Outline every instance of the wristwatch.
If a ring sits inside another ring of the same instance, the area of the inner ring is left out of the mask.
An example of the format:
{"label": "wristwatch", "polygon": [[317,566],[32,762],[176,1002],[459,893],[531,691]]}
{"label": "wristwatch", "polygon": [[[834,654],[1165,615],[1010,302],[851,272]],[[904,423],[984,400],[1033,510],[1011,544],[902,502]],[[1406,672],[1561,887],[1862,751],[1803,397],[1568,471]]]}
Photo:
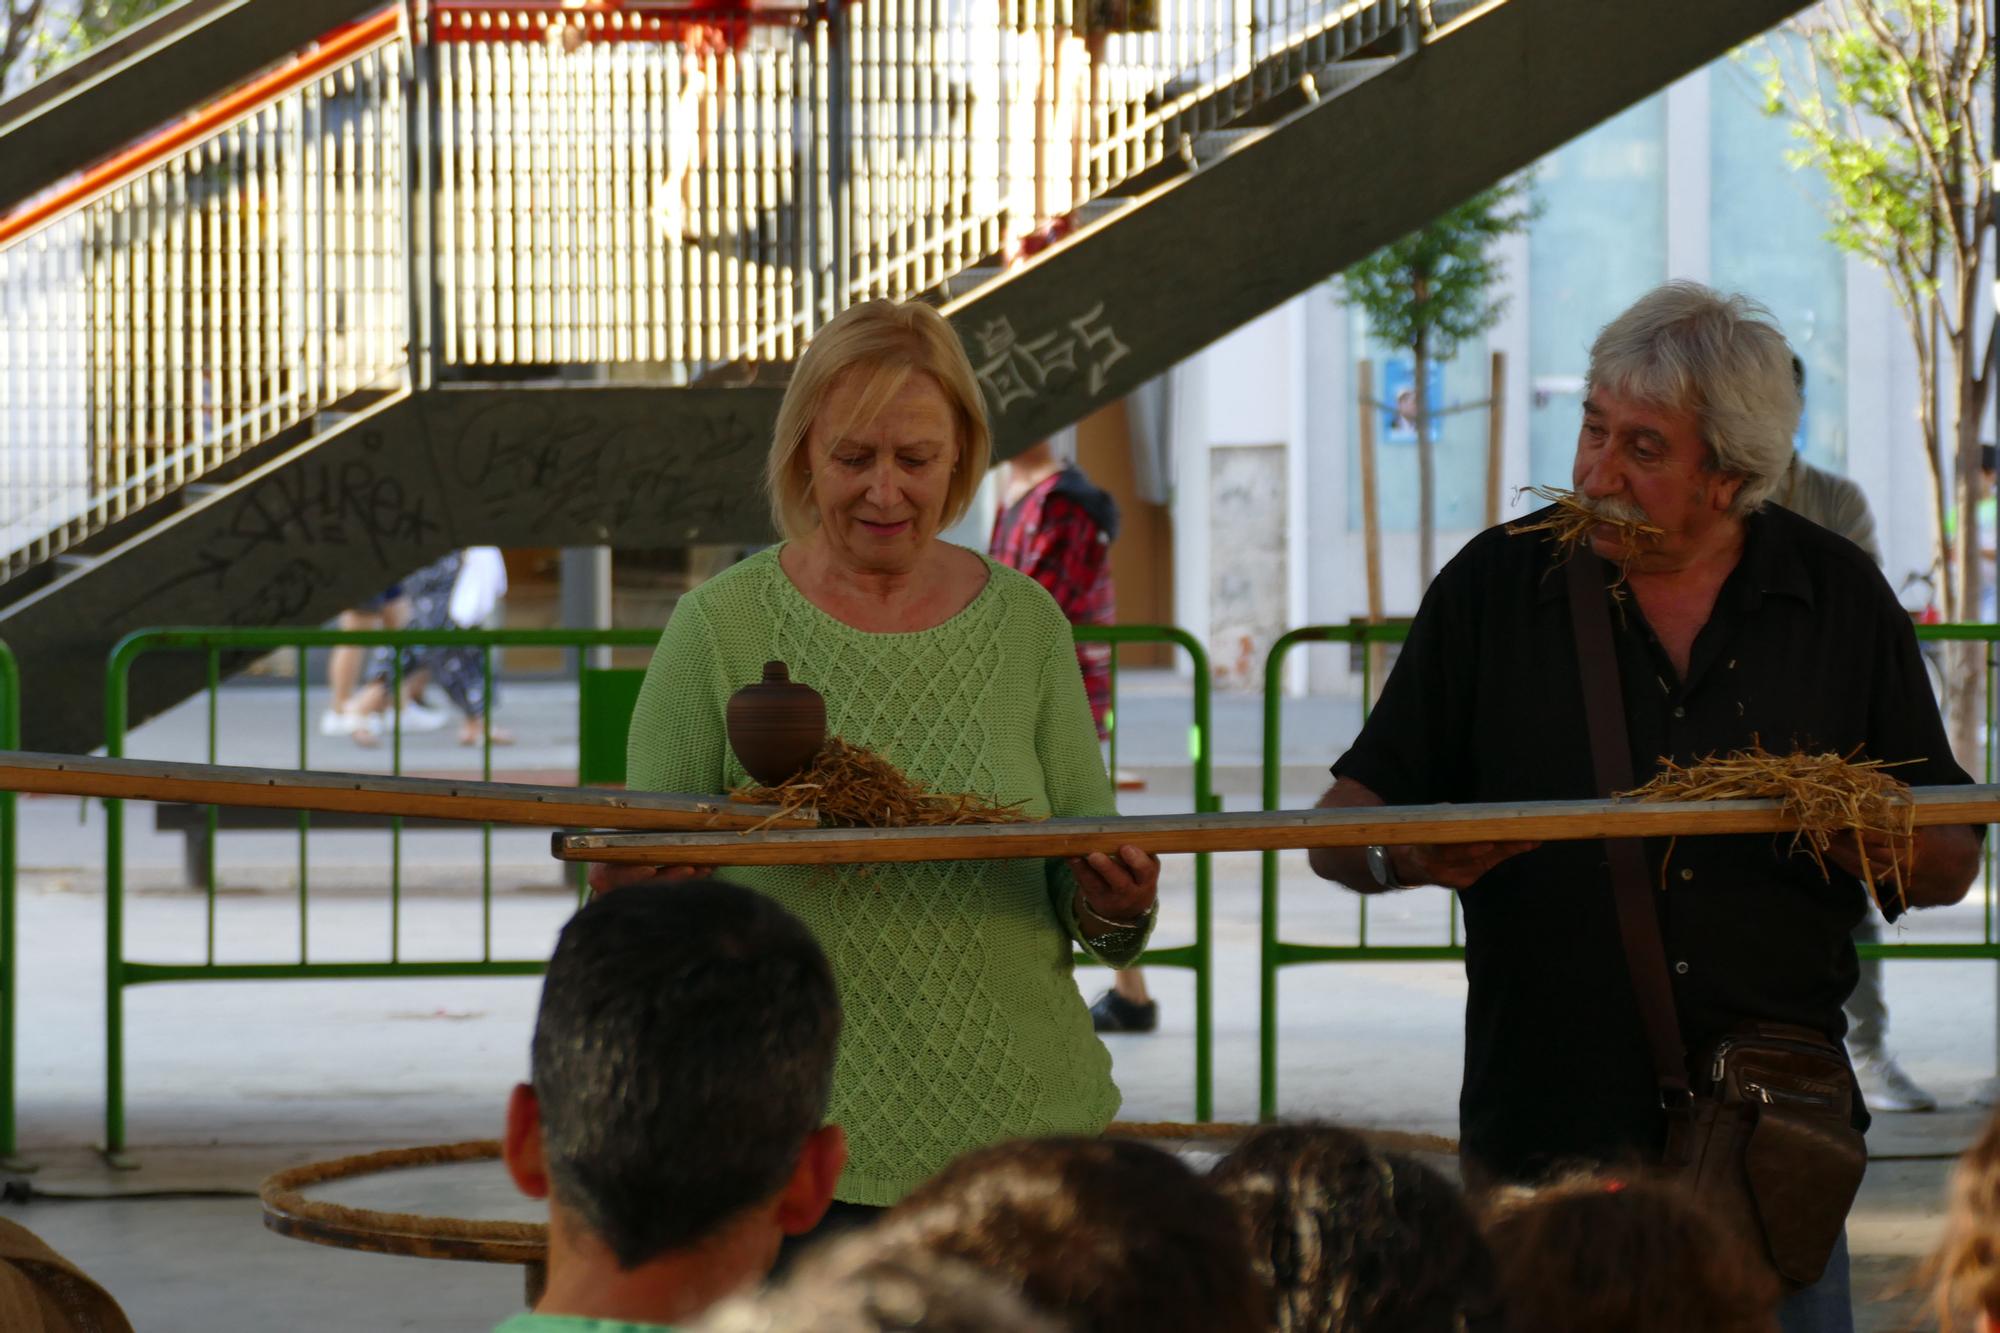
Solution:
{"label": "wristwatch", "polygon": [[1386,846],[1377,844],[1366,846],[1365,859],[1372,878],[1381,888],[1392,890],[1407,888],[1395,875]]}

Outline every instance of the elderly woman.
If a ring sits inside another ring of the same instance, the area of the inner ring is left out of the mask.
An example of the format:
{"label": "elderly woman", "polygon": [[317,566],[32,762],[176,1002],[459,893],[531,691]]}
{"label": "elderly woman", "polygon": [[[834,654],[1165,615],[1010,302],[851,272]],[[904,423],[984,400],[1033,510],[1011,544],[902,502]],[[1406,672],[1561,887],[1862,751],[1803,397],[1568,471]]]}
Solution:
{"label": "elderly woman", "polygon": [[[628,781],[633,788],[712,793],[747,781],[724,736],[725,701],[775,659],[826,696],[829,733],[874,750],[935,791],[976,793],[1041,816],[1112,815],[1114,805],[1065,615],[1038,583],[937,535],[966,511],[989,462],[989,435],[975,378],[955,333],[930,306],[873,302],[850,309],[822,329],[798,365],[779,414],[766,474],[774,518],[785,539],[698,587],[679,601],[648,670],[629,733]],[[831,959],[846,1012],[829,1117],[847,1128],[852,1155],[835,1195],[852,1212],[892,1204],[966,1149],[1008,1137],[1098,1133],[1119,1107],[1108,1058],[1072,979],[1072,942],[1113,968],[1136,960],[1154,923],[1158,860],[1130,845],[1113,858],[745,869],[727,876],[772,895],[811,926]],[[600,886],[629,877],[600,873]]]}

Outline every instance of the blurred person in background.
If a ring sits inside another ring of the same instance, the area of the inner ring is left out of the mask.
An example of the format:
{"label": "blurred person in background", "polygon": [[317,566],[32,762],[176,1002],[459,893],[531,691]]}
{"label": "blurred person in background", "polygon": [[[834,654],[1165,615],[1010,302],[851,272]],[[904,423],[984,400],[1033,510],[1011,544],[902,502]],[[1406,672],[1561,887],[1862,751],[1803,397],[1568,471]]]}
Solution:
{"label": "blurred person in background", "polygon": [[[1883,983],[1883,967],[1880,958],[1858,957],[1857,985],[1844,1006],[1849,1025],[1845,1040],[1868,1105],[1877,1111],[1926,1112],[1936,1109],[1937,1099],[1906,1073],[1887,1048],[1889,1017]],[[1881,568],[1883,557],[1867,497],[1854,481],[1811,465],[1796,449],[1784,478],[1772,499],[1780,505],[1855,543]],[[1881,942],[1879,916],[1869,911],[1855,927],[1852,936],[1858,946]],[[1793,378],[1803,397],[1807,386],[1803,360],[1792,356]]]}

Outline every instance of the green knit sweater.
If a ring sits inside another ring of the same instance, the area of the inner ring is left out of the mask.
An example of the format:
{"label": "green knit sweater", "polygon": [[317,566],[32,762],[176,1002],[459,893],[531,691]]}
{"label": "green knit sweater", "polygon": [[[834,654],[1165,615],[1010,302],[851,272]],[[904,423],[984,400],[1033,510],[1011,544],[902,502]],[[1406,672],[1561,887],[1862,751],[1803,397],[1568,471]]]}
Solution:
{"label": "green knit sweater", "polygon": [[[1015,860],[850,867],[740,868],[726,877],[772,895],[811,927],[831,960],[845,1012],[829,1118],[848,1132],[851,1156],[836,1197],[856,1203],[890,1205],[968,1148],[1011,1137],[1101,1131],[1120,1106],[1107,1052],[1095,1033],[1072,976],[1074,879],[1064,862]],[[988,583],[970,605],[940,626],[914,633],[868,633],[818,610],[791,582],[772,548],[751,557],[682,597],[665,629],[638,698],[628,740],[628,784],[635,789],[700,793],[726,791],[748,780],[725,741],[725,701],[773,659],[826,696],[829,732],[878,752],[936,791],[978,793],[1041,815],[1106,816],[1115,810],[1066,619],[1040,584],[989,560]],[[1104,962],[1121,967],[1136,958],[1138,946]]]}

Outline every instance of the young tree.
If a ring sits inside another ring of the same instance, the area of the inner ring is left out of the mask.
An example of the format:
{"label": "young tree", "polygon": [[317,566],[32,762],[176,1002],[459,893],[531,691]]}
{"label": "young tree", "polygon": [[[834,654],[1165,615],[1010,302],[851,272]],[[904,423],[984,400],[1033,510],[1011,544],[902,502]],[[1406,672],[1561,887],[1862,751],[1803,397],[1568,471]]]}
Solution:
{"label": "young tree", "polygon": [[45,0],[0,0],[0,101],[14,90],[13,70],[31,52],[34,40],[42,25]]}
{"label": "young tree", "polygon": [[1517,177],[1476,195],[1425,226],[1348,269],[1339,280],[1344,299],[1363,310],[1374,338],[1410,350],[1413,360],[1419,478],[1420,586],[1427,588],[1435,572],[1435,457],[1429,390],[1434,363],[1451,360],[1461,343],[1491,330],[1505,309],[1505,301],[1490,294],[1502,271],[1492,249],[1496,240],[1524,229],[1536,213],[1529,178]]}
{"label": "young tree", "polygon": [[66,61],[83,53],[165,6],[173,0],[79,0],[51,5],[48,0],[0,0],[0,100],[17,91],[22,79],[16,69],[25,71],[28,80],[41,77]]}
{"label": "young tree", "polygon": [[[1829,183],[1830,240],[1884,271],[1894,293],[1919,367],[1918,420],[1930,477],[1946,618],[1955,621],[1976,619],[1982,598],[1976,518],[1980,424],[1994,386],[1997,328],[1992,310],[1981,310],[1985,249],[1995,225],[1991,106],[1980,86],[1991,78],[1995,42],[1987,0],[1828,0],[1765,46],[1761,63],[1768,113],[1788,118],[1799,143],[1793,163],[1817,168]],[[1959,653],[1946,693],[1953,743],[1962,761],[1975,754],[1980,674],[1969,654]]]}

